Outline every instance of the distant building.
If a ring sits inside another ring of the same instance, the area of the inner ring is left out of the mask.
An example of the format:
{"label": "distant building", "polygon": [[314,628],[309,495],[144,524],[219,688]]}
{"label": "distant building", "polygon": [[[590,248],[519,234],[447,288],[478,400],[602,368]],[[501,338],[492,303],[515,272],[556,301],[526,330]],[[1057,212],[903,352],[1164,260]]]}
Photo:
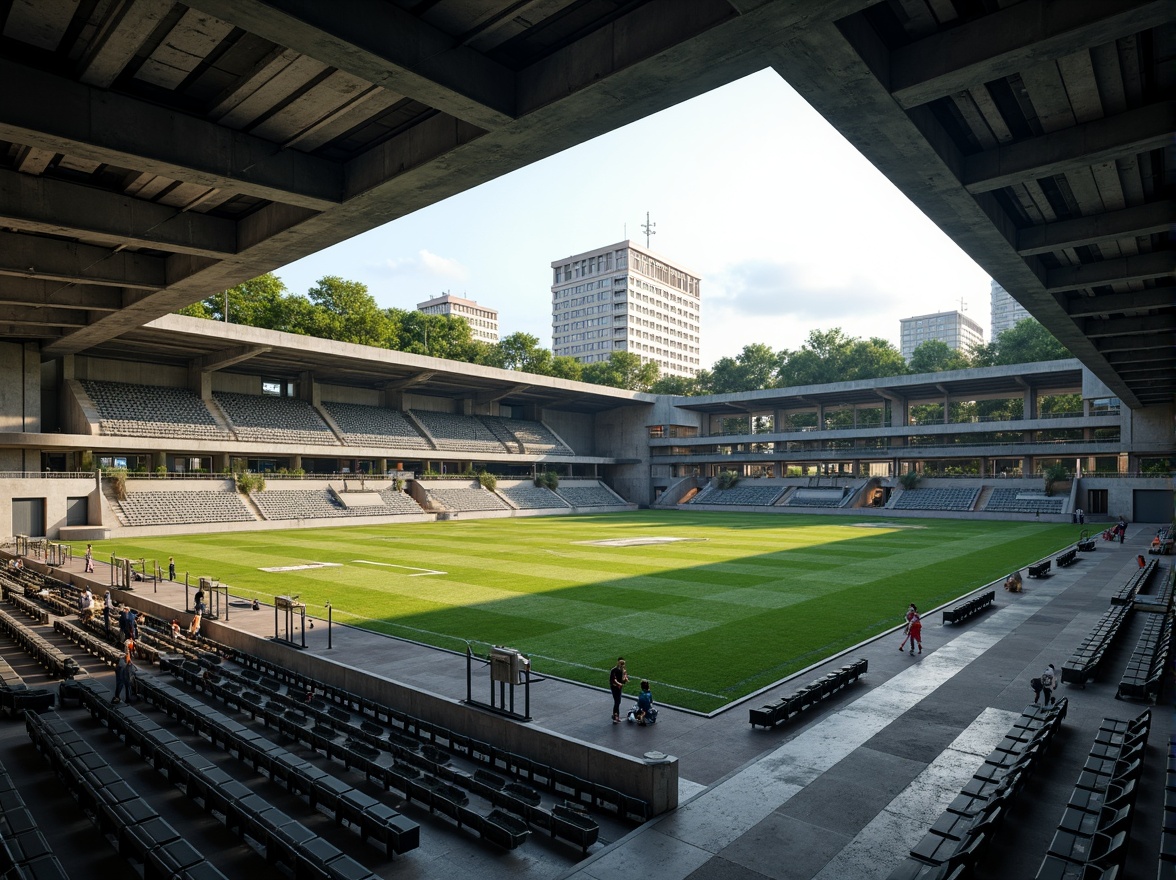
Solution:
{"label": "distant building", "polygon": [[475,301],[461,298],[447,293],[417,305],[417,310],[427,314],[460,316],[470,324],[473,340],[496,344],[499,340],[498,314],[497,310],[478,305]]}
{"label": "distant building", "polygon": [[930,340],[941,340],[950,347],[965,354],[973,344],[984,344],[984,334],[980,325],[959,311],[951,311],[917,316],[901,319],[901,342],[900,349],[904,358],[909,362],[914,352],[921,344]]}
{"label": "distant building", "polygon": [[1027,310],[1018,302],[996,281],[991,281],[991,328],[990,339],[995,341],[1002,332],[1011,328],[1020,321],[1031,316]]}
{"label": "distant building", "polygon": [[700,369],[700,276],[628,240],[553,262],[552,307],[553,354],[570,356],[585,364],[608,360],[613,351],[628,351],[641,357],[643,362],[656,361],[663,376],[694,376]]}

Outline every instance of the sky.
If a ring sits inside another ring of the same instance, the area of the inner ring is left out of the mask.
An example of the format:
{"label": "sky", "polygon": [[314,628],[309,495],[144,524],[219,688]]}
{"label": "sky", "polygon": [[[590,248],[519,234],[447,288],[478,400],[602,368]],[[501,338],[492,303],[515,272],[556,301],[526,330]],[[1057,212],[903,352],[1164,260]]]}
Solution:
{"label": "sky", "polygon": [[291,292],[305,293],[322,276],[335,275],[365,283],[381,307],[408,308],[446,292],[498,309],[501,337],[522,330],[551,348],[551,262],[629,238],[643,245],[646,211],[656,227],[649,248],[701,276],[702,365],[739,353],[745,345],[764,342],[776,350],[799,348],[811,330],[839,327],[853,337],[881,336],[898,346],[900,317],[959,309],[962,297],[968,315],[989,331],[989,277],[773,71],[765,70],[533,164],[276,270]]}

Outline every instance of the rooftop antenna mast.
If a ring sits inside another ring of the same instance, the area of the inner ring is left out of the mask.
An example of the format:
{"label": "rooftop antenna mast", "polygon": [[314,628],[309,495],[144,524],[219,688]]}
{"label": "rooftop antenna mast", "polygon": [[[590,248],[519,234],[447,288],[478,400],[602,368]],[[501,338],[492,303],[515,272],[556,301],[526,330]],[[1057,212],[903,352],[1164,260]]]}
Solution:
{"label": "rooftop antenna mast", "polygon": [[964,297],[961,296],[960,301],[960,312],[962,313],[967,311],[967,305]]}
{"label": "rooftop antenna mast", "polygon": [[655,229],[656,223],[650,222],[650,216],[647,210],[646,217],[646,222],[641,227],[645,234],[646,238],[646,247],[649,248],[650,244],[650,237],[656,233]]}

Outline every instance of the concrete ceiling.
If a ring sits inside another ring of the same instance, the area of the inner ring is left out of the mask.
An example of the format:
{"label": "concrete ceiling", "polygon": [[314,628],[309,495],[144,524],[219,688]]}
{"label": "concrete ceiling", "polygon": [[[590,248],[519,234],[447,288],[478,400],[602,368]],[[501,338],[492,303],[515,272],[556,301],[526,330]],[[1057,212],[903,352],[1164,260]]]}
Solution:
{"label": "concrete ceiling", "polygon": [[[766,66],[772,66],[1131,407],[1171,403],[1176,392],[1176,307],[1173,254],[1176,4],[1164,0],[352,0],[0,0],[0,338],[40,341],[46,357],[102,348],[144,324],[196,300]],[[829,179],[828,197],[846,204],[845,248],[870,231],[852,228],[854,196]]]}

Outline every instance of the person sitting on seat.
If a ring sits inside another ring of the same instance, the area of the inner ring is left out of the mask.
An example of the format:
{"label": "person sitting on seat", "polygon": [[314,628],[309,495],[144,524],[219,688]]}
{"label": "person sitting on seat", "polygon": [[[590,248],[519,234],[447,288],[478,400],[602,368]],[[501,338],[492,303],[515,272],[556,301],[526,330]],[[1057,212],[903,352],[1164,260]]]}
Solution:
{"label": "person sitting on seat", "polygon": [[1022,580],[1019,570],[1009,575],[1009,576],[1004,583],[1004,588],[1008,591],[1018,593],[1022,591]]}
{"label": "person sitting on seat", "polygon": [[640,692],[634,712],[633,720],[642,725],[655,723],[657,713],[653,706],[653,700],[648,680],[641,680],[640,685]]}

